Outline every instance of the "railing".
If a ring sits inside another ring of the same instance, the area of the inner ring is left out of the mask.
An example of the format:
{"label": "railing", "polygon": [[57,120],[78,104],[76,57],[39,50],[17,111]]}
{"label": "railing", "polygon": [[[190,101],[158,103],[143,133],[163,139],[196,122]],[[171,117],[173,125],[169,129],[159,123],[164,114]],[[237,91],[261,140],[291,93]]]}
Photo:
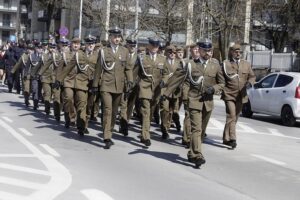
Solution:
{"label": "railing", "polygon": [[298,57],[296,53],[292,52],[293,53],[273,53],[273,51],[252,51],[247,53],[246,58],[251,64],[253,69],[265,68],[269,68],[272,71],[300,71],[300,58]]}

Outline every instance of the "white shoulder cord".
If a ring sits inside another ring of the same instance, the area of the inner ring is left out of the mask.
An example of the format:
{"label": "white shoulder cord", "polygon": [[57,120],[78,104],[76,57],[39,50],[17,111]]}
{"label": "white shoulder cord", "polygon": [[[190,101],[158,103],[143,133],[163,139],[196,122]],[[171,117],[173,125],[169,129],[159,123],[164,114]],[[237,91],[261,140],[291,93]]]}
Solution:
{"label": "white shoulder cord", "polygon": [[44,57],[42,53],[41,58],[43,66],[44,64]]}
{"label": "white shoulder cord", "polygon": [[152,74],[147,74],[145,70],[143,65],[142,58],[139,54],[138,56],[140,63],[140,65],[142,69],[143,73],[146,77],[152,77]]}
{"label": "white shoulder cord", "polygon": [[77,65],[81,72],[82,71],[86,71],[89,66],[88,64],[84,65],[84,66],[79,64],[78,56],[78,52],[77,51],[75,55],[76,63]]}
{"label": "white shoulder cord", "polygon": [[32,60],[31,53],[29,56],[30,62],[33,66],[37,66],[39,62],[37,61],[38,62],[33,62]]}
{"label": "white shoulder cord", "polygon": [[198,80],[195,81],[192,77],[191,70],[191,65],[192,64],[188,63],[188,73],[190,80],[191,83],[196,86],[201,85],[199,84],[203,83],[203,81],[204,77],[202,76],[199,77]]}
{"label": "white shoulder cord", "polygon": [[58,67],[58,65],[56,61],[56,57],[55,59],[56,55],[53,51],[52,55],[53,61],[54,66],[57,67]]}
{"label": "white shoulder cord", "polygon": [[65,52],[62,52],[62,56],[65,64],[65,67],[68,63],[66,59]]}
{"label": "white shoulder cord", "polygon": [[104,50],[102,49],[100,50],[101,58],[101,59],[103,63],[103,68],[107,71],[109,71],[113,69],[115,64],[115,62],[112,63],[111,67],[108,67],[106,63],[105,64],[104,55]]}
{"label": "white shoulder cord", "polygon": [[21,57],[23,65],[25,66],[26,64],[24,60],[24,53]]}
{"label": "white shoulder cord", "polygon": [[239,80],[239,74],[235,74],[231,76],[230,77],[227,73],[226,66],[225,62],[226,64],[226,60],[223,64],[224,72],[226,76],[230,79],[233,79],[237,77]]}

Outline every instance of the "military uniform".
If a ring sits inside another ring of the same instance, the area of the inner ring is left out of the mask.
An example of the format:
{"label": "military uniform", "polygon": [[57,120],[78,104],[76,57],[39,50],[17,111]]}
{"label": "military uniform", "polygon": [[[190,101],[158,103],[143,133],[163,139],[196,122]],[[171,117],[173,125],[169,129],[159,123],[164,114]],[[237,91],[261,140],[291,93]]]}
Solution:
{"label": "military uniform", "polygon": [[[138,78],[139,67],[137,64],[137,52],[135,51],[131,53],[129,51],[130,65],[133,66],[133,78],[134,79],[132,88],[129,92],[123,93],[123,98],[121,99],[120,110],[120,127],[119,132],[126,136],[127,134],[128,136],[128,127],[129,121],[132,115],[134,106],[138,95],[138,88],[139,76]],[[131,48],[135,48],[136,44],[137,44],[135,40],[129,39],[127,41],[127,45],[133,46],[135,47],[128,47]]]}
{"label": "military uniform", "polygon": [[[120,45],[111,43],[104,47],[100,52],[93,83],[93,86],[95,89],[100,88],[101,98],[102,96],[103,112],[103,127],[105,147],[108,150],[113,143],[111,139],[112,137],[112,133],[115,123],[116,117],[121,100],[123,92],[127,90],[131,89],[133,80],[132,73],[132,67],[130,61],[128,49]],[[121,33],[120,29],[117,28],[108,30],[112,39],[115,37],[121,37]],[[131,84],[131,86],[125,86],[126,82]]]}
{"label": "military uniform", "polygon": [[97,59],[97,55],[88,55],[82,51],[77,51],[74,56],[69,63],[65,66],[60,74],[58,74],[57,79],[56,85],[58,85],[68,76],[73,75],[74,79],[68,83],[71,83],[70,88],[74,88],[75,96],[75,104],[77,115],[77,127],[79,136],[85,134],[83,133],[88,133],[87,126],[87,119],[86,112],[87,106],[88,90],[89,90],[88,86],[90,81],[93,80],[94,67],[96,63]]}
{"label": "military uniform", "polygon": [[[167,69],[165,65],[165,57],[156,53],[157,54],[148,54],[143,57],[139,57],[140,72],[139,93],[139,97],[141,104],[142,126],[142,131],[141,142],[147,146],[151,146],[150,135],[150,121],[153,115],[154,110],[158,103],[161,95],[161,85],[162,81],[166,82],[168,77],[168,73]],[[150,38],[149,43],[152,45],[159,45],[159,40]]]}
{"label": "military uniform", "polygon": [[27,106],[29,106],[29,102],[30,88],[31,84],[30,83],[30,76],[26,73],[28,73],[28,69],[25,69],[29,67],[27,64],[29,57],[28,53],[23,53],[21,57],[20,57],[18,61],[13,68],[12,67],[11,73],[14,73],[13,74],[20,70],[24,71],[23,72],[22,74],[23,86],[23,93],[26,107]]}
{"label": "military uniform", "polygon": [[[226,109],[226,122],[223,133],[223,143],[230,146],[235,149],[236,145],[236,124],[240,113],[242,109],[242,105],[248,101],[247,93],[246,89],[248,84],[253,85],[255,81],[255,75],[251,68],[250,63],[246,61],[241,59],[235,60],[231,58],[223,62],[223,71],[225,79],[225,87],[221,98],[224,100]],[[231,49],[231,51],[239,51],[241,47],[238,45],[234,45]]]}

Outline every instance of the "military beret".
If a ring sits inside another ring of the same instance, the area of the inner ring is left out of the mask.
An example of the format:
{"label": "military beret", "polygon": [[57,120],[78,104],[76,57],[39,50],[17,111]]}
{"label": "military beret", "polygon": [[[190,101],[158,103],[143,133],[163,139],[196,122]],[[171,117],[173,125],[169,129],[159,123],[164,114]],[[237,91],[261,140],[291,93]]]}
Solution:
{"label": "military beret", "polygon": [[114,27],[109,29],[108,31],[110,35],[121,35],[122,31],[121,33],[121,29],[116,26]]}
{"label": "military beret", "polygon": [[90,34],[84,39],[84,42],[87,44],[95,44],[96,42],[96,37]]}
{"label": "military beret", "polygon": [[155,37],[153,38],[148,38],[149,45],[150,44],[154,46],[160,46],[161,43],[159,39]]}
{"label": "military beret", "polygon": [[235,51],[236,50],[241,50],[241,45],[239,44],[234,44],[231,48],[231,50]]}
{"label": "military beret", "polygon": [[80,43],[81,42],[80,38],[76,37],[74,37],[71,42],[74,43]]}
{"label": "military beret", "polygon": [[51,43],[49,43],[49,47],[52,48],[56,48],[57,44],[53,42]]}
{"label": "military beret", "polygon": [[184,50],[184,48],[180,46],[177,46],[176,49],[177,52],[183,52]]}
{"label": "military beret", "polygon": [[212,41],[210,39],[206,38],[205,38],[203,39],[202,39],[197,43],[200,48],[205,49],[212,49]]}
{"label": "military beret", "polygon": [[174,52],[175,54],[176,50],[175,46],[171,45],[170,45],[166,47],[166,51],[169,52]]}
{"label": "military beret", "polygon": [[60,37],[59,43],[66,46],[67,45],[69,44],[69,40],[64,37],[62,37],[61,39]]}
{"label": "military beret", "polygon": [[126,39],[126,43],[129,45],[135,46],[137,43],[137,41],[136,40],[131,38],[132,39]]}

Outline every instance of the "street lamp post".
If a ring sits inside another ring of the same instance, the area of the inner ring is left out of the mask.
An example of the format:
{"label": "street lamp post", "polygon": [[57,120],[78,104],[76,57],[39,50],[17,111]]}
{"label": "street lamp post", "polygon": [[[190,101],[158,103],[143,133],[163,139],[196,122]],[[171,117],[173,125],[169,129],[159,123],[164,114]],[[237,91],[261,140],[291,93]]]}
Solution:
{"label": "street lamp post", "polygon": [[79,22],[79,34],[78,35],[79,39],[81,39],[81,35],[82,23],[82,14],[83,0],[80,0],[80,7]]}

